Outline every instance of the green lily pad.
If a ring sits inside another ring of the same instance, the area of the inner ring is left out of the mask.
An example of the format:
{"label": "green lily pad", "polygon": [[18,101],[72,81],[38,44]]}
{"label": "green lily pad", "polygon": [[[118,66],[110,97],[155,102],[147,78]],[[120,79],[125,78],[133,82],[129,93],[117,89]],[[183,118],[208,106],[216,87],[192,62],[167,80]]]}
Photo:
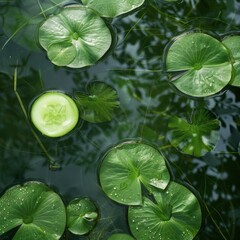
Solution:
{"label": "green lily pad", "polygon": [[134,240],[134,238],[127,234],[119,233],[117,233],[112,235],[107,239],[110,240]]}
{"label": "green lily pad", "polygon": [[204,155],[209,151],[213,150],[219,138],[219,131],[220,123],[216,117],[213,113],[206,109],[195,109],[192,113],[191,119],[188,121],[184,119],[175,116],[171,117],[168,124],[169,132],[169,139],[172,145],[176,148],[181,152],[187,154],[199,157]]}
{"label": "green lily pad", "polygon": [[222,42],[231,52],[234,61],[233,65],[234,71],[235,69],[233,81],[230,82],[231,85],[240,87],[240,36],[238,35],[234,36],[229,36],[224,38]]}
{"label": "green lily pad", "polygon": [[213,37],[204,33],[196,32],[192,32],[177,37],[171,42],[166,51],[165,58],[166,70],[170,76],[170,83],[183,93],[195,97],[206,97],[217,93],[223,89],[230,81],[232,76],[232,66],[229,55],[228,49],[219,41]]}
{"label": "green lily pad", "polygon": [[91,231],[96,224],[98,218],[98,214],[97,209],[94,203],[90,200],[86,198],[82,199],[75,199],[71,201],[67,207],[67,226],[69,231],[75,234],[79,235],[83,235]]}
{"label": "green lily pad", "polygon": [[147,188],[156,187],[154,188],[164,189],[170,180],[170,176],[164,159],[158,150],[144,143],[133,141],[128,141],[111,148],[105,155],[100,168],[100,182],[103,190],[107,195],[108,197],[117,202],[128,205],[138,205],[142,203],[141,183]]}
{"label": "green lily pad", "polygon": [[83,93],[79,93],[75,95],[75,100],[77,104],[82,110],[81,112],[80,110],[80,117],[86,121],[96,123],[109,121],[112,119],[114,111],[118,106],[119,108],[119,102],[118,95],[115,89],[114,89],[110,86],[104,83],[100,82],[95,82],[88,85],[88,94]]}
{"label": "green lily pad", "polygon": [[[55,64],[59,66],[67,66],[73,68],[79,68],[95,64],[107,51],[110,48],[112,40],[111,33],[103,20],[92,10],[80,5],[68,7],[64,8],[61,12],[48,18],[42,25],[39,30],[39,41],[41,45],[48,53],[49,58]],[[57,49],[60,49],[60,55],[57,54]]]}
{"label": "green lily pad", "polygon": [[158,192],[154,192],[154,196],[156,203],[144,197],[144,201],[142,206],[130,206],[128,213],[129,226],[132,233],[138,240],[153,239],[163,239],[186,240],[192,240],[197,235],[202,223],[202,217],[201,208],[198,200],[194,194],[189,189],[182,185],[175,182],[171,182],[164,191],[158,190]]}
{"label": "green lily pad", "polygon": [[101,16],[105,17],[109,17],[112,18],[131,11],[141,6],[145,1],[146,0],[135,0],[125,1],[107,0],[82,0],[82,3],[92,9],[98,12]]}
{"label": "green lily pad", "polygon": [[66,223],[66,216],[65,207],[59,195],[54,192],[45,185],[39,182],[28,182],[23,185],[16,185],[6,191],[0,199],[0,235],[5,233],[14,228],[19,227],[13,239],[14,240],[54,240],[60,239],[64,231]]}

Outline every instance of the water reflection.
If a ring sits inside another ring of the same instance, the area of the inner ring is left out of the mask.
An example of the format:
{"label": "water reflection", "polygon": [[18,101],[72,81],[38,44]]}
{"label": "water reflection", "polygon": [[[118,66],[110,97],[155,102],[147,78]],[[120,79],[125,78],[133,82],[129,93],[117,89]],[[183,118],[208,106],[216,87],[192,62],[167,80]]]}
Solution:
{"label": "water reflection", "polygon": [[[173,3],[161,1],[154,1],[144,6],[140,11],[128,16],[116,18],[113,23],[117,30],[118,44],[109,56],[93,67],[76,70],[55,67],[47,59],[43,51],[32,53],[10,41],[0,52],[0,83],[0,186],[1,190],[15,183],[25,181],[29,179],[37,179],[55,187],[63,197],[66,202],[75,197],[82,196],[92,198],[100,209],[101,219],[95,230],[87,237],[78,237],[70,235],[68,239],[105,239],[112,233],[117,231],[128,232],[126,217],[126,208],[114,203],[104,195],[99,186],[97,173],[102,156],[106,149],[126,138],[142,138],[159,147],[170,164],[175,178],[186,181],[195,187],[203,200],[203,206],[205,214],[205,227],[197,239],[235,239],[239,236],[240,222],[240,214],[239,169],[239,159],[238,146],[240,139],[239,113],[240,105],[239,89],[235,87],[230,87],[220,95],[202,100],[193,100],[178,94],[170,88],[162,71],[162,60],[163,50],[167,42],[173,37],[193,28],[198,27],[219,33],[234,30],[239,27],[239,2],[233,0],[229,1],[218,0],[214,1],[204,1],[195,4],[195,9],[185,1]],[[87,84],[95,80],[104,81],[116,89],[120,97],[121,107],[111,122],[96,124],[85,122],[81,128],[68,138],[58,142],[41,138],[48,151],[62,166],[62,170],[53,172],[48,169],[48,161],[34,138],[21,110],[13,90],[13,70],[17,66],[19,75],[18,83],[19,91],[26,108],[32,99],[44,89],[55,88],[69,92],[84,90]],[[197,158],[181,154],[171,146],[166,138],[169,116],[177,116],[181,113],[191,114],[192,110],[199,106],[207,108],[215,113],[221,122],[220,139],[214,151],[202,157]],[[1,31],[0,41],[2,47],[7,38]],[[4,5],[1,4],[1,14],[4,14]]]}

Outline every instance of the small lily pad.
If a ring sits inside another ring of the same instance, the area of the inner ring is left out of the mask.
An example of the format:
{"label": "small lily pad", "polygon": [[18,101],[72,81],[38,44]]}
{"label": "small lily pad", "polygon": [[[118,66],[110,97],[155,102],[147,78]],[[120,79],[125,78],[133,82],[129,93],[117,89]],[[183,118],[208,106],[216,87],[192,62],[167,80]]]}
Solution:
{"label": "small lily pad", "polygon": [[67,207],[67,226],[69,231],[75,234],[79,235],[83,235],[91,231],[96,224],[98,217],[98,213],[97,209],[95,205],[90,199],[85,198],[83,199],[75,199],[71,201]]}
{"label": "small lily pad", "polygon": [[232,75],[232,66],[228,50],[222,43],[215,38],[207,34],[198,32],[193,32],[176,37],[166,48],[165,60],[166,70],[169,74],[170,78],[170,83],[183,93],[195,97],[203,97],[210,96],[219,92],[230,82]]}
{"label": "small lily pad", "polygon": [[195,109],[192,113],[191,119],[188,121],[184,119],[175,116],[171,117],[168,124],[169,132],[169,139],[172,145],[180,151],[180,152],[198,157],[204,155],[209,151],[213,150],[219,138],[219,131],[220,123],[216,117],[213,113],[206,109]]}
{"label": "small lily pad", "polygon": [[240,87],[240,36],[238,35],[233,36],[231,35],[226,37],[225,37],[222,42],[231,52],[234,61],[233,65],[234,71],[235,69],[233,81],[230,82],[231,85]]}
{"label": "small lily pad", "polygon": [[100,182],[103,190],[107,195],[108,197],[117,202],[128,205],[138,205],[142,203],[142,198],[141,183],[147,188],[153,187],[163,189],[165,188],[170,180],[170,176],[164,159],[158,150],[147,144],[140,142],[132,141],[128,141],[111,148],[105,155],[100,168]]}
{"label": "small lily pad", "polygon": [[75,100],[77,104],[82,111],[80,111],[80,117],[86,121],[96,123],[109,121],[112,119],[114,111],[118,106],[119,108],[119,102],[118,95],[115,89],[114,89],[110,86],[104,83],[100,82],[94,82],[90,84],[89,84],[87,89],[88,93],[89,94],[81,93],[77,93],[75,97]]}
{"label": "small lily pad", "polygon": [[127,234],[119,233],[117,233],[112,235],[107,239],[110,240],[134,240],[134,238]]}
{"label": "small lily pad", "polygon": [[129,226],[132,233],[138,240],[153,239],[163,239],[186,240],[192,240],[197,234],[201,227],[202,221],[202,217],[201,208],[198,200],[194,194],[187,187],[175,182],[170,182],[168,186],[164,191],[160,190],[154,192],[154,196],[156,203],[145,197],[142,206],[130,206],[128,213]]}
{"label": "small lily pad", "polygon": [[104,17],[108,17],[112,18],[131,11],[141,6],[145,1],[146,0],[136,0],[126,1],[106,0],[82,0],[83,4],[96,11],[102,16]]}
{"label": "small lily pad", "polygon": [[[79,68],[95,64],[107,51],[110,47],[112,41],[111,32],[103,20],[92,10],[80,5],[74,5],[63,9],[60,13],[49,17],[42,25],[39,30],[39,40],[41,45],[48,53],[50,60],[54,59],[53,63],[59,66],[66,66],[74,68]],[[58,55],[56,49],[60,49],[60,55]],[[67,46],[67,49],[63,49]]]}
{"label": "small lily pad", "polygon": [[28,240],[32,239],[37,240],[59,240],[65,230],[66,220],[66,216],[65,207],[60,197],[47,186],[39,182],[28,182],[23,185],[16,185],[6,191],[0,199],[0,235],[5,233],[14,228],[19,227],[13,239],[14,240],[20,240],[24,239]]}

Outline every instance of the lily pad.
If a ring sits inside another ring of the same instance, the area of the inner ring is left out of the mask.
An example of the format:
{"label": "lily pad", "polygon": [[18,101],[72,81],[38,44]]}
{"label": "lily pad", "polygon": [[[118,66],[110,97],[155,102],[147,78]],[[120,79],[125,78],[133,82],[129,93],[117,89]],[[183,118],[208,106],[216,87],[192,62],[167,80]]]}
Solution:
{"label": "lily pad", "polygon": [[203,97],[210,96],[219,92],[230,82],[232,75],[232,66],[228,50],[222,43],[215,38],[207,34],[198,32],[193,32],[176,37],[167,47],[165,58],[166,71],[169,73],[170,79],[170,83],[183,93],[195,97]]}
{"label": "lily pad", "polygon": [[112,18],[131,11],[141,6],[145,1],[146,0],[131,0],[125,1],[107,0],[82,0],[82,3],[92,9],[98,12],[101,16],[105,17],[109,17]]}
{"label": "lily pad", "polygon": [[222,43],[230,50],[234,61],[233,65],[234,71],[235,69],[233,81],[230,82],[231,85],[240,87],[240,36],[238,35],[234,35],[236,36],[228,36],[223,39]]}
{"label": "lily pad", "polygon": [[[46,50],[51,61],[58,66],[67,66],[73,68],[79,68],[95,64],[107,51],[110,48],[112,40],[111,33],[104,21],[92,10],[80,5],[73,5],[65,8],[59,13],[48,18],[42,25],[39,30],[39,41],[42,47]],[[56,49],[60,49],[60,55],[58,55]],[[67,49],[63,49],[67,46]]]}
{"label": "lily pad", "polygon": [[147,189],[152,187],[162,189],[166,188],[167,185],[170,180],[170,176],[164,159],[158,150],[147,144],[135,141],[128,141],[111,148],[105,155],[100,168],[100,182],[103,190],[107,195],[108,197],[117,202],[128,205],[138,205],[142,203],[142,199],[141,182]]}
{"label": "lily pad", "polygon": [[153,194],[156,202],[154,202],[144,196],[144,201],[142,206],[130,206],[128,213],[129,226],[132,233],[138,240],[153,239],[163,239],[186,240],[192,240],[197,235],[202,223],[202,217],[201,208],[198,200],[194,194],[186,187],[176,182],[171,182],[164,191],[159,190]]}
{"label": "lily pad", "polygon": [[119,108],[119,102],[118,95],[115,89],[114,89],[110,86],[104,83],[100,82],[95,82],[88,85],[88,94],[82,93],[80,93],[76,94],[75,100],[77,104],[82,110],[81,112],[80,110],[80,117],[86,121],[96,123],[109,121],[112,119],[114,111],[118,106]]}
{"label": "lily pad", "polygon": [[39,182],[28,182],[23,185],[16,185],[6,191],[0,199],[0,235],[5,233],[14,228],[19,227],[13,239],[14,240],[22,240],[20,239],[29,240],[59,240],[64,231],[66,223],[66,216],[65,207],[60,197],[47,186]]}
{"label": "lily pad", "polygon": [[107,239],[110,240],[134,240],[134,238],[127,234],[119,233],[117,233],[112,235]]}
{"label": "lily pad", "polygon": [[172,145],[180,151],[180,152],[198,157],[204,155],[209,151],[213,150],[219,138],[219,131],[220,123],[216,117],[213,113],[206,109],[195,109],[192,113],[191,119],[188,121],[184,119],[175,116],[171,117],[168,124],[169,132],[169,139]]}
{"label": "lily pad", "polygon": [[86,198],[82,199],[75,199],[71,201],[67,207],[67,226],[69,231],[73,233],[78,235],[82,235],[87,233],[93,229],[93,228],[96,224],[98,218],[98,214],[97,209],[94,203],[90,200]]}

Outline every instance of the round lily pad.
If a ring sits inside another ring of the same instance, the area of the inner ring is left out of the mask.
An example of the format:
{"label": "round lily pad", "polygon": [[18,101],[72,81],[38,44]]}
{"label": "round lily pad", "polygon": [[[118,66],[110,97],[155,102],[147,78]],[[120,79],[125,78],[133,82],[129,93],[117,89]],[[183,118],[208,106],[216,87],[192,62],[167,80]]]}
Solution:
{"label": "round lily pad", "polygon": [[230,83],[231,85],[240,87],[240,35],[231,35],[225,37],[222,42],[230,51],[232,55],[234,63],[233,62],[234,74],[233,80]]}
{"label": "round lily pad", "polygon": [[119,233],[117,233],[112,235],[107,239],[110,240],[134,240],[134,238],[127,234]]}
{"label": "round lily pad", "polygon": [[51,61],[58,66],[66,66],[74,68],[79,68],[95,64],[107,51],[110,47],[112,41],[111,32],[103,20],[95,12],[88,8],[80,5],[74,5],[65,8],[59,13],[48,18],[39,29],[39,40],[42,47],[46,50]]}
{"label": "round lily pad", "polygon": [[13,239],[18,240],[24,239],[28,240],[32,239],[37,240],[59,240],[65,230],[66,220],[66,216],[65,207],[60,197],[47,186],[39,182],[28,182],[23,185],[16,185],[6,191],[0,199],[0,235],[5,233],[14,228],[19,227]]}
{"label": "round lily pad", "polygon": [[213,113],[206,109],[194,109],[192,113],[190,121],[185,120],[185,119],[174,116],[169,119],[168,127],[169,129],[168,137],[172,145],[180,151],[180,152],[198,157],[204,155],[209,151],[213,150],[219,138],[219,131],[220,123],[217,118]]}
{"label": "round lily pad", "polygon": [[232,66],[228,49],[219,41],[215,38],[207,34],[198,32],[193,32],[176,37],[167,47],[165,53],[165,60],[166,70],[169,74],[170,78],[169,81],[174,86],[182,93],[195,97],[203,97],[210,96],[219,92],[230,82],[232,75]]}
{"label": "round lily pad", "polygon": [[186,187],[176,182],[171,182],[164,191],[159,190],[154,193],[155,202],[154,202],[144,196],[143,206],[129,206],[128,217],[130,229],[133,235],[137,240],[154,239],[188,240],[193,240],[201,227],[202,221],[202,217],[201,208],[198,200],[194,194]]}
{"label": "round lily pad", "polygon": [[31,120],[34,126],[44,135],[50,137],[61,137],[65,135],[74,129],[78,122],[79,118],[79,112],[77,106],[73,100],[67,95],[61,92],[53,91],[48,91],[38,96],[35,100],[31,106],[30,110],[30,114]]}
{"label": "round lily pad", "polygon": [[141,183],[147,188],[153,187],[163,189],[165,188],[170,180],[170,176],[164,159],[158,150],[147,144],[135,141],[128,141],[111,148],[105,155],[100,168],[100,182],[103,190],[107,195],[108,197],[117,202],[128,205],[138,205],[142,203]]}
{"label": "round lily pad", "polygon": [[136,0],[126,1],[106,0],[82,0],[83,4],[96,11],[102,16],[105,17],[110,17],[112,18],[122,14],[124,14],[133,10],[141,6],[145,1],[146,0]]}
{"label": "round lily pad", "polygon": [[87,233],[93,229],[93,228],[96,224],[98,218],[98,214],[97,209],[95,205],[90,199],[85,198],[83,199],[75,199],[70,202],[67,207],[67,226],[69,231],[73,233],[78,235],[82,235]]}
{"label": "round lily pad", "polygon": [[114,89],[110,86],[104,83],[100,82],[94,82],[88,85],[88,94],[82,93],[77,93],[75,99],[75,100],[77,104],[82,110],[81,112],[80,110],[80,117],[86,121],[96,123],[109,121],[112,119],[115,108],[119,107],[119,102],[118,95],[115,89]]}

